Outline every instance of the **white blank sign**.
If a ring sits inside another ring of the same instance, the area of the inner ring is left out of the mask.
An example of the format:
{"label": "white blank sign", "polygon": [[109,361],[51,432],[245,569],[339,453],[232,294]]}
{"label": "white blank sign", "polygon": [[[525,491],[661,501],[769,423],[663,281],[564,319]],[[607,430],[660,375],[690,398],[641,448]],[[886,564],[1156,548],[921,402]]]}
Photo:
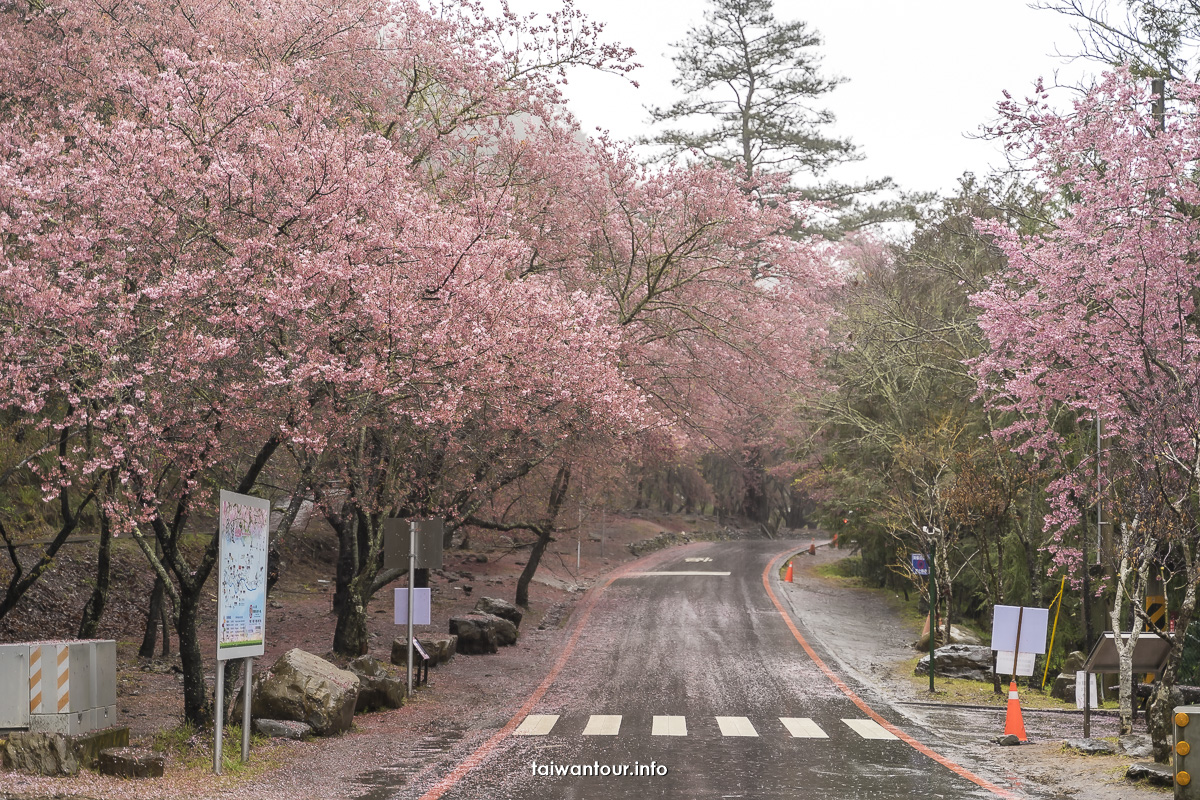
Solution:
{"label": "white blank sign", "polygon": [[[413,621],[413,625],[431,625],[431,588],[417,588],[413,590],[415,611]],[[395,625],[408,624],[408,588],[394,588],[394,600],[395,606],[394,619]]]}
{"label": "white blank sign", "polygon": [[[1015,674],[1013,670],[1013,651],[997,651],[996,672],[1002,675],[1032,676],[1034,672],[1036,655],[1031,652],[1022,651],[1017,659]],[[1021,643],[1024,644],[1024,638]]]}
{"label": "white blank sign", "polygon": [[[1077,671],[1075,684],[1076,688],[1076,705],[1078,709],[1083,709],[1085,704],[1084,689],[1084,671]],[[1097,683],[1095,673],[1088,674],[1090,687],[1090,705],[1093,709],[1099,707],[1097,692]]]}
{"label": "white blank sign", "polygon": [[[994,607],[991,649],[1010,652],[1008,669],[1011,669],[1011,652],[1018,649],[1023,653],[1042,654],[1046,653],[1046,645],[1048,621],[1048,609],[1029,607],[1022,607],[998,605]],[[1017,644],[1018,617],[1021,623],[1019,649]],[[1004,661],[998,663],[998,669],[1004,669]]]}

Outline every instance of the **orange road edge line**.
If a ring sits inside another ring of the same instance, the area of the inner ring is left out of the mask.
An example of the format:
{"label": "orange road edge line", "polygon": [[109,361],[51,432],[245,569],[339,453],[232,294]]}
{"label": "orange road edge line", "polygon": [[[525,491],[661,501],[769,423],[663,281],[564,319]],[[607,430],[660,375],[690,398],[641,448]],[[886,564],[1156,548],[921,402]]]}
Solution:
{"label": "orange road edge line", "polygon": [[858,708],[891,733],[917,751],[935,761],[964,779],[968,780],[1002,798],[1018,800],[1018,796],[1007,790],[981,778],[955,762],[931,749],[889,722],[867,705],[816,653],[800,632],[771,587],[770,576],[773,569],[777,572],[779,563],[785,558],[795,553],[794,549],[789,549],[769,562],[762,575],[763,584],[769,598],[804,651],[834,685],[846,695]]}
{"label": "orange road edge line", "polygon": [[590,591],[582,614],[577,618],[573,632],[559,656],[543,680],[511,719],[436,784],[421,796],[420,800],[438,800],[498,747],[524,719],[547,692],[558,676],[572,652],[603,591],[616,580],[624,576],[640,559],[636,559],[612,573],[604,583]]}

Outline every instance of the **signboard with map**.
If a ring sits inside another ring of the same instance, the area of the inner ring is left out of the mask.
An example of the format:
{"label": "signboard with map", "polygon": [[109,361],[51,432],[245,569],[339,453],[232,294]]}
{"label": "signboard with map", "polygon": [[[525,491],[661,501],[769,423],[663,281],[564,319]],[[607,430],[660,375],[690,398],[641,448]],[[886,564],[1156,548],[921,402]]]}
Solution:
{"label": "signboard with map", "polygon": [[265,644],[265,618],[270,509],[269,501],[222,490],[220,494],[217,651],[218,660],[262,656]]}

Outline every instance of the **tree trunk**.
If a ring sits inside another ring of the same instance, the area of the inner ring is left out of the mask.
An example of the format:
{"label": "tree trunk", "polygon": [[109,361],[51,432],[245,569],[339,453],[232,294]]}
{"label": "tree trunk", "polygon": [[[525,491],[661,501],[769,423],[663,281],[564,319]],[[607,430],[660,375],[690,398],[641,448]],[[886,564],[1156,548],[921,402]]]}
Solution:
{"label": "tree trunk", "polygon": [[358,570],[357,534],[355,530],[356,526],[353,521],[347,520],[346,524],[337,530],[338,548],[339,548],[335,574],[335,589],[332,602],[334,611],[340,615],[346,605],[350,600],[350,585],[353,581]]}
{"label": "tree trunk", "polygon": [[91,639],[96,637],[100,620],[106,604],[110,581],[111,547],[111,529],[106,515],[102,515],[95,587],[85,606],[77,638],[82,639]]}
{"label": "tree trunk", "polygon": [[528,609],[529,598],[528,594],[529,588],[542,556],[551,540],[552,528],[548,525],[538,531],[538,537],[532,548],[527,562],[518,580],[516,589],[515,604]]}
{"label": "tree trunk", "polygon": [[180,592],[176,624],[183,674],[185,719],[198,727],[204,728],[212,722],[212,710],[204,677],[203,657],[197,630],[197,604],[204,595],[202,586],[193,592],[185,591]]}
{"label": "tree trunk", "polygon": [[[145,630],[142,643],[137,655],[141,658],[149,659],[154,657],[158,627],[163,617],[164,608],[163,601],[165,589],[162,578],[156,578],[150,597]],[[164,634],[168,628],[164,627]]]}
{"label": "tree trunk", "polygon": [[555,527],[555,522],[565,501],[571,478],[571,465],[567,463],[560,466],[553,483],[548,501],[546,523],[537,529],[538,538],[535,542],[525,567],[517,583],[515,601],[520,606],[528,608],[528,590],[543,554],[551,540]]}
{"label": "tree trunk", "polygon": [[366,617],[366,606],[369,598],[365,597],[363,588],[369,585],[369,581],[365,581],[360,578],[350,583],[347,587],[345,598],[338,612],[333,645],[334,652],[342,656],[357,657],[367,653],[369,644]]}

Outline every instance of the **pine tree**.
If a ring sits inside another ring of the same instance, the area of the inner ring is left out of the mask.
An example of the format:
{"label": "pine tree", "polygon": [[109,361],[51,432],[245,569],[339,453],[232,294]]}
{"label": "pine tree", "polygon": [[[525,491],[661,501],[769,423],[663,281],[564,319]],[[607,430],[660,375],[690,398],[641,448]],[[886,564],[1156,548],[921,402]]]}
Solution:
{"label": "pine tree", "polygon": [[[731,167],[752,184],[773,172],[819,179],[833,166],[863,158],[850,139],[836,138],[823,132],[836,120],[832,112],[821,106],[820,100],[846,79],[823,76],[817,51],[823,39],[803,21],[781,22],[775,18],[772,0],[714,0],[701,25],[691,29],[686,39],[676,44],[673,59],[679,73],[672,83],[684,96],[668,108],[650,108],[653,122],[673,124],[649,141],[664,146],[666,159],[694,151]],[[829,203],[837,212],[837,230],[842,232],[886,219],[908,216],[905,208],[896,203],[866,204],[865,195],[895,187],[889,177],[854,186],[828,181],[799,186],[808,198]]]}

